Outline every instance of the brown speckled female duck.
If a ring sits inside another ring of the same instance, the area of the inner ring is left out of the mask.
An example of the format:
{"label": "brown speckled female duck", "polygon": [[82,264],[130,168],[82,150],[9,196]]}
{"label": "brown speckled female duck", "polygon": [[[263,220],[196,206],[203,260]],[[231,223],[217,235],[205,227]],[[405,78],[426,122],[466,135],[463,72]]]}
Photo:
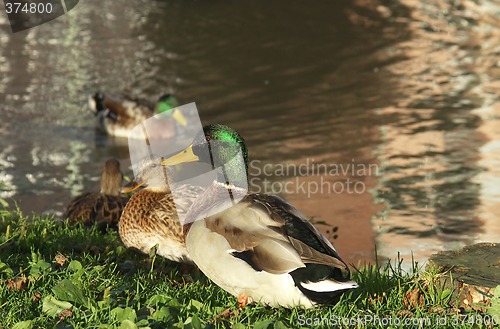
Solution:
{"label": "brown speckled female duck", "polygon": [[120,167],[120,162],[116,159],[110,159],[106,161],[101,177],[101,189],[99,193],[89,192],[82,194],[73,199],[67,207],[63,218],[68,220],[72,223],[82,222],[89,226],[95,223],[102,229],[106,228],[107,226],[116,227],[120,218],[123,209],[127,202],[128,198],[120,193],[123,177]]}
{"label": "brown speckled female duck", "polygon": [[[135,248],[144,253],[148,253],[152,247],[158,245],[157,253],[166,258],[178,262],[191,262],[186,249],[183,230],[178,218],[177,211],[183,212],[185,209],[177,209],[168,184],[165,168],[161,166],[161,158],[143,160],[138,167],[138,174],[134,181],[123,188],[122,192],[130,192],[142,187],[143,189],[138,191],[131,197],[124,210],[119,225],[119,234],[126,247]],[[194,190],[186,188],[183,194],[189,195]]]}

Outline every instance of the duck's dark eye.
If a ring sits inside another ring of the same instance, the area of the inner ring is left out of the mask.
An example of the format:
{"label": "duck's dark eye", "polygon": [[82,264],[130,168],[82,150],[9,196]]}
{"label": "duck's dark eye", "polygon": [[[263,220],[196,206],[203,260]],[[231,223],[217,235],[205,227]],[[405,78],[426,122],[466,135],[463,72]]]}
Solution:
{"label": "duck's dark eye", "polygon": [[156,168],[158,166],[155,162],[153,165],[152,163],[152,168]]}

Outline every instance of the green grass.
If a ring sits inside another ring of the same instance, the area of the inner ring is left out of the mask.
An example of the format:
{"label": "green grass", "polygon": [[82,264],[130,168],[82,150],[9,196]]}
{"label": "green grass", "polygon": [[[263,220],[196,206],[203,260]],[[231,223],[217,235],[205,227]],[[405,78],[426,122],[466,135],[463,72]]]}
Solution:
{"label": "green grass", "polygon": [[366,327],[417,328],[473,328],[471,320],[488,319],[488,314],[479,311],[458,309],[455,295],[439,283],[437,272],[419,270],[412,274],[403,272],[400,261],[382,267],[366,266],[354,271],[353,277],[361,287],[343,296],[338,304],[308,310],[275,308],[253,305],[238,310],[236,299],[216,286],[193,268],[188,275],[182,275],[180,266],[153,255],[143,255],[124,248],[117,233],[111,230],[104,234],[97,229],[57,222],[50,218],[35,216],[28,218],[15,211],[0,211],[0,328],[234,328]]}

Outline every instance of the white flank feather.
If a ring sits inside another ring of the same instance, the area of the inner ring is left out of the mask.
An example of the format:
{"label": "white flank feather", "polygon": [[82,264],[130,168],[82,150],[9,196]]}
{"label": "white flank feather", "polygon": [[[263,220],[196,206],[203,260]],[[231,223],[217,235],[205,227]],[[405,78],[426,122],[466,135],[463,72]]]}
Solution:
{"label": "white flank feather", "polygon": [[357,288],[358,284],[353,281],[341,282],[330,280],[323,280],[316,282],[306,282],[301,284],[304,288],[312,291],[319,292],[330,292],[339,290]]}

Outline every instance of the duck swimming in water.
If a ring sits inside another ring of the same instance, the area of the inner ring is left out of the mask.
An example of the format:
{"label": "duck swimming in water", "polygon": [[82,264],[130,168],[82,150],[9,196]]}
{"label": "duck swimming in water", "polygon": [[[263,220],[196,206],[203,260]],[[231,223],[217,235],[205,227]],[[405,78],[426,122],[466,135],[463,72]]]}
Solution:
{"label": "duck swimming in water", "polygon": [[89,104],[98,120],[97,124],[99,129],[111,136],[120,137],[128,137],[131,130],[137,125],[149,118],[157,114],[164,113],[171,113],[172,120],[170,124],[164,121],[162,122],[164,131],[170,131],[173,137],[175,133],[175,121],[182,125],[186,125],[186,120],[180,111],[174,109],[179,105],[177,99],[168,93],[160,97],[155,105],[150,104],[147,102],[129,98],[119,99],[104,95],[103,93],[98,92],[89,98]]}

